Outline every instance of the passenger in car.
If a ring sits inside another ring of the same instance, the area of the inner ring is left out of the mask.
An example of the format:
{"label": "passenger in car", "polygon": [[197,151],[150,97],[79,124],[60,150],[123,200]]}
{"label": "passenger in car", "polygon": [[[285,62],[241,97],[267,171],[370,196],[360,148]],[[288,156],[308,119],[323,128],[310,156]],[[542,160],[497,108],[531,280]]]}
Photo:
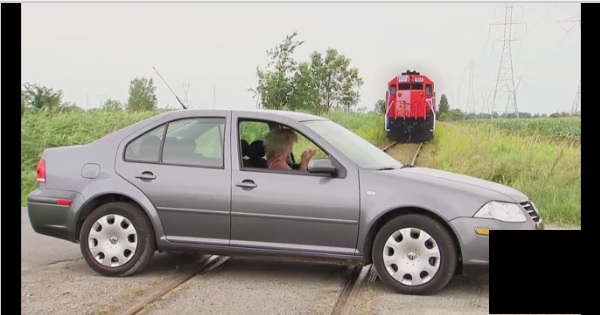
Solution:
{"label": "passenger in car", "polygon": [[[298,140],[297,134],[291,129],[283,128],[285,129],[275,129],[270,131],[265,140],[267,152],[266,156],[267,160],[267,167],[270,169],[277,169],[290,170],[292,169],[287,162],[292,152],[293,146]],[[301,156],[301,160],[298,170],[307,170],[309,162],[315,154],[315,150],[305,150]]]}
{"label": "passenger in car", "polygon": [[249,167],[260,168],[267,168],[267,162],[265,158],[264,158],[266,154],[264,146],[262,140],[256,140],[250,144],[248,148],[248,157],[249,157],[248,161]]}

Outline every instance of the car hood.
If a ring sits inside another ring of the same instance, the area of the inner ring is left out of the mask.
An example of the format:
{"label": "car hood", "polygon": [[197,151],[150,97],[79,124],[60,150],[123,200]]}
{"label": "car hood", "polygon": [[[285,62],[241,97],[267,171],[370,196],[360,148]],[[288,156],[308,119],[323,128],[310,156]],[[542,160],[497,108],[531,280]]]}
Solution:
{"label": "car hood", "polygon": [[421,167],[413,167],[397,170],[392,173],[398,176],[408,175],[409,174],[422,179],[428,179],[432,182],[454,186],[454,188],[459,188],[456,186],[463,186],[471,192],[476,193],[483,190],[489,192],[485,195],[497,195],[499,194],[515,202],[524,202],[528,201],[528,197],[518,190],[501,184],[465,175],[439,170]]}

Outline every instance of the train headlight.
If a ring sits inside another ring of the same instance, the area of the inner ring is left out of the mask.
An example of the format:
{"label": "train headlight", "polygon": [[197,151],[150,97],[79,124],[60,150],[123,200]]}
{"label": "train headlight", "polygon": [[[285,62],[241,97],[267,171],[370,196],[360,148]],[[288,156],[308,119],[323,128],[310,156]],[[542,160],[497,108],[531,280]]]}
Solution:
{"label": "train headlight", "polygon": [[526,222],[526,217],[522,209],[518,204],[492,201],[486,204],[478,210],[474,217],[479,218],[495,219],[500,221],[507,222]]}

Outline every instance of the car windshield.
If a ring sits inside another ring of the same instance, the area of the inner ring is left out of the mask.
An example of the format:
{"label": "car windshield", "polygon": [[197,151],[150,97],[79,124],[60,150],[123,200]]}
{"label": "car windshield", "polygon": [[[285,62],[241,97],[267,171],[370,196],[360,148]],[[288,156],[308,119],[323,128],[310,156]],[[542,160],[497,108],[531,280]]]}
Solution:
{"label": "car windshield", "polygon": [[304,124],[324,138],[361,168],[377,170],[394,169],[403,167],[403,164],[399,162],[375,146],[356,134],[342,126],[330,120],[320,120],[316,121],[305,121]]}

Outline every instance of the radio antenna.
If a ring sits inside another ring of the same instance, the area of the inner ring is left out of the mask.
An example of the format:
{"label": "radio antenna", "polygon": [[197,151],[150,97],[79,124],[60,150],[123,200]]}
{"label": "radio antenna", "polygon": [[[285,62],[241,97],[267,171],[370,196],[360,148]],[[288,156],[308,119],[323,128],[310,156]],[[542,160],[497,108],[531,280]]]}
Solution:
{"label": "radio antenna", "polygon": [[173,94],[179,103],[180,103],[183,108],[183,109],[187,109],[187,108],[183,103],[172,89],[168,84],[166,81],[154,66],[153,67],[153,68],[158,75],[165,84],[170,90]]}

